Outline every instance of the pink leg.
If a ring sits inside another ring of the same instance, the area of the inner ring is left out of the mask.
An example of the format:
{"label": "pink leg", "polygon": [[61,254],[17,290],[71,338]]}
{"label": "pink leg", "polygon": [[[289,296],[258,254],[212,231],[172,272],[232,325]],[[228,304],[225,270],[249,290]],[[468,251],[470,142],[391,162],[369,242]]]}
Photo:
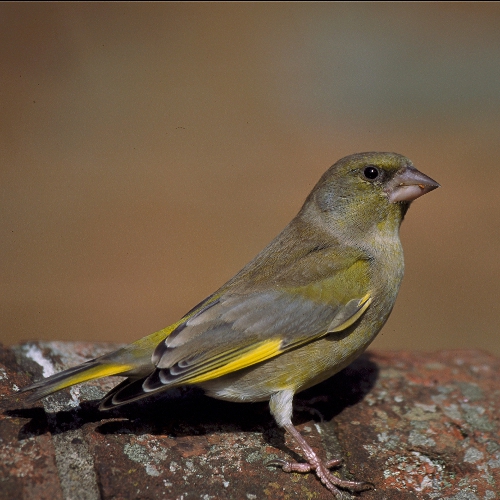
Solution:
{"label": "pink leg", "polygon": [[274,460],[270,463],[276,465],[280,465],[285,472],[309,472],[314,470],[321,482],[339,499],[343,497],[339,487],[343,489],[359,492],[374,487],[369,483],[343,480],[333,475],[328,469],[339,465],[342,460],[332,460],[325,462],[321,461],[317,455],[304,438],[290,422],[283,426],[292,436],[300,447],[307,462],[305,463],[297,463],[281,460]]}

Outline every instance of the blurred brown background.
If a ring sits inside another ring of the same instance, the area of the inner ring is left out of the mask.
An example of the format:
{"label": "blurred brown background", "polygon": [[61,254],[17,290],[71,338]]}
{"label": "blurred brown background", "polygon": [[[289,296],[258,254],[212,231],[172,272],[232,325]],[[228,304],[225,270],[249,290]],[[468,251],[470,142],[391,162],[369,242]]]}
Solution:
{"label": "blurred brown background", "polygon": [[394,313],[373,346],[390,349],[482,348],[500,355],[497,296],[500,286],[499,190],[500,96],[500,3],[315,3],[103,3],[1,3],[0,8],[0,149],[1,341],[9,345],[24,339],[67,339],[131,341],[168,325],[232,276],[287,224],[325,169],[346,154],[365,151],[395,151],[409,156],[417,167],[441,183],[443,187],[415,202],[402,227],[407,272]]}

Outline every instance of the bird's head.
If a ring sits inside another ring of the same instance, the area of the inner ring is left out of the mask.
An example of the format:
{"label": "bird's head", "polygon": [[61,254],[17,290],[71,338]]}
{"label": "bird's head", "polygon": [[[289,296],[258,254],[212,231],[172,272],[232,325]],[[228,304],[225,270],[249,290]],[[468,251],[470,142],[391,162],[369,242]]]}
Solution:
{"label": "bird's head", "polygon": [[327,170],[318,182],[308,197],[301,212],[317,222],[331,226],[336,232],[345,230],[349,232],[367,232],[372,228],[386,226],[397,230],[411,202],[426,193],[437,188],[439,184],[416,169],[410,160],[400,154],[371,152],[350,155],[340,160]]}

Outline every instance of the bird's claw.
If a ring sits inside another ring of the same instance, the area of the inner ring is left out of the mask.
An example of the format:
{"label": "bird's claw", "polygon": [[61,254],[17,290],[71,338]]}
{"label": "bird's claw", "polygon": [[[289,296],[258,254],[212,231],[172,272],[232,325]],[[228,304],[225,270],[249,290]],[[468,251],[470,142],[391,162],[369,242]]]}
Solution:
{"label": "bird's claw", "polygon": [[301,463],[288,461],[283,459],[273,459],[265,463],[266,466],[272,466],[281,467],[284,472],[299,472],[303,473],[310,472],[312,468],[311,464],[305,463]]}
{"label": "bird's claw", "polygon": [[[298,472],[305,473],[309,472],[314,468],[311,464],[307,463],[292,462],[287,460],[281,459],[271,459],[264,464],[267,466],[272,466],[281,467],[284,472]],[[343,459],[333,459],[328,461],[323,464],[326,469],[338,467],[342,464]]]}
{"label": "bird's claw", "polygon": [[289,462],[283,459],[279,459],[275,458],[277,459],[271,459],[264,462],[264,464],[267,468],[267,466],[282,467]]}
{"label": "bird's claw", "polygon": [[315,470],[316,474],[325,487],[335,495],[337,499],[341,499],[345,497],[339,488],[353,492],[359,492],[374,488],[374,485],[367,482],[361,482],[346,480],[340,478],[332,474],[328,469],[328,467],[332,461],[324,463],[321,462],[310,468]]}

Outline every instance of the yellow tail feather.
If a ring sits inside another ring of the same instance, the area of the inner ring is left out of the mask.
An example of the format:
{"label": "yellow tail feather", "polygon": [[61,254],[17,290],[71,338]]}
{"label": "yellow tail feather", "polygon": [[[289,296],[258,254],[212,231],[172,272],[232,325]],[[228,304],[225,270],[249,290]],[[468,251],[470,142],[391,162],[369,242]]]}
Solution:
{"label": "yellow tail feather", "polygon": [[96,359],[68,369],[41,380],[27,387],[23,388],[21,392],[34,390],[35,391],[27,400],[27,402],[33,402],[57,391],[77,384],[91,380],[108,376],[124,374],[133,368],[133,365],[121,363],[103,362],[102,360]]}

